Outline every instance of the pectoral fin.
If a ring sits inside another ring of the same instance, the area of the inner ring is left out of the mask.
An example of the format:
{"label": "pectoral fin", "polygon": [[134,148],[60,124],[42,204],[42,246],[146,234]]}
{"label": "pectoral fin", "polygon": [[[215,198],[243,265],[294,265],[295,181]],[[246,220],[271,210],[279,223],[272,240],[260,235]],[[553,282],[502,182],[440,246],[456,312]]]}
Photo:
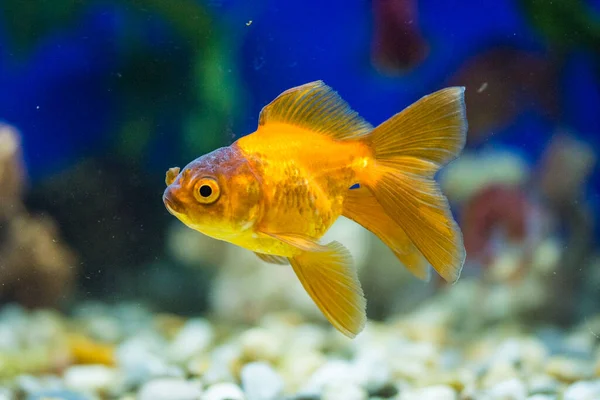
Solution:
{"label": "pectoral fin", "polygon": [[289,263],[287,258],[285,257],[278,256],[267,254],[255,252],[256,256],[258,257],[265,262],[273,264],[284,265]]}
{"label": "pectoral fin", "polygon": [[301,234],[291,233],[283,233],[261,232],[262,233],[304,251],[313,252],[320,252],[327,251],[328,247],[324,245],[319,244],[313,239],[307,236]]}

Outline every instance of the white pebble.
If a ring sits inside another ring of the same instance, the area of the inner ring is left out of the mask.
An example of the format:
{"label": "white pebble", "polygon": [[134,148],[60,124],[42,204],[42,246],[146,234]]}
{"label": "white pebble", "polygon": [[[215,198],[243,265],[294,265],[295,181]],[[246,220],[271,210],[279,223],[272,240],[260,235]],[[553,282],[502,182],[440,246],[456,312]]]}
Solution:
{"label": "white pebble", "polygon": [[317,395],[323,391],[325,386],[329,384],[342,384],[346,383],[350,384],[356,381],[353,372],[354,372],[351,364],[346,361],[340,360],[333,360],[329,361],[314,372],[300,392],[300,394],[307,396]]}
{"label": "white pebble", "polygon": [[213,340],[214,336],[214,332],[212,326],[205,319],[191,319],[183,326],[167,349],[168,354],[170,359],[175,362],[182,363],[190,360],[193,356],[203,352],[209,347]]}
{"label": "white pebble", "polygon": [[559,388],[559,383],[553,378],[549,376],[545,375],[541,375],[537,374],[539,375],[534,375],[528,378],[528,387],[530,393],[541,393],[539,394],[548,393],[554,393],[558,392]]}
{"label": "white pebble", "polygon": [[334,383],[326,385],[322,394],[321,397],[322,400],[367,400],[368,396],[367,392],[359,386],[354,384],[337,382],[338,383]]}
{"label": "white pebble", "polygon": [[105,342],[116,342],[120,339],[122,334],[119,322],[114,316],[103,315],[105,316],[95,316],[87,322],[87,330],[91,336]]}
{"label": "white pebble", "polygon": [[282,338],[263,328],[256,327],[246,330],[240,337],[240,343],[243,354],[253,360],[276,360],[281,354],[283,349],[282,344]]}
{"label": "white pebble", "polygon": [[63,377],[66,387],[73,390],[88,391],[101,391],[106,390],[115,384],[118,378],[117,372],[113,369],[102,365],[77,365],[68,368],[65,372]]}
{"label": "white pebble", "polygon": [[230,383],[218,383],[209,387],[207,391],[203,394],[202,400],[246,400],[246,399],[242,391],[237,385]]}
{"label": "white pebble", "polygon": [[12,400],[16,398],[16,397],[13,392],[8,389],[4,388],[0,388],[0,400]]}
{"label": "white pebble", "polygon": [[412,389],[402,391],[398,397],[399,400],[456,400],[457,396],[456,392],[450,387],[445,385],[438,385],[434,386],[426,387],[422,388]]}
{"label": "white pebble", "polygon": [[6,323],[0,323],[0,351],[8,351],[13,350],[19,348],[20,344],[19,336],[17,330],[13,327]]}
{"label": "white pebble", "polygon": [[593,366],[591,363],[585,360],[571,358],[559,356],[556,356],[549,359],[545,366],[546,373],[561,380],[570,381],[574,381],[591,379],[594,375]]}
{"label": "white pebble", "polygon": [[278,398],[281,394],[283,390],[284,384],[282,379],[277,372],[273,370],[270,365],[264,362],[253,362],[245,365],[241,371],[241,380],[244,391],[248,400],[273,400]]}
{"label": "white pebble", "polygon": [[487,392],[490,400],[503,400],[507,399],[516,400],[525,400],[527,396],[527,390],[525,384],[517,378],[513,378],[499,383],[495,385],[489,390]]}
{"label": "white pebble", "polygon": [[389,367],[385,350],[381,350],[370,345],[371,348],[364,352],[357,352],[357,353],[353,362],[354,374],[359,380],[360,385],[370,391],[375,391],[389,383],[391,380],[391,371]]}
{"label": "white pebble", "polygon": [[159,378],[146,383],[142,387],[139,392],[137,399],[142,400],[199,400],[202,394],[202,389],[200,384],[196,382],[192,382],[177,378]]}
{"label": "white pebble", "polygon": [[177,377],[181,378],[185,375],[183,370],[177,366],[171,365],[161,358],[160,354],[164,351],[164,346],[161,340],[153,335],[142,335],[128,339],[117,348],[116,356],[119,367],[123,372],[124,378],[128,384],[135,385],[160,377]]}
{"label": "white pebble", "polygon": [[577,382],[569,386],[566,390],[564,394],[564,400],[595,400],[600,399],[600,379],[595,381],[583,381]]}
{"label": "white pebble", "polygon": [[554,395],[540,394],[536,394],[531,396],[530,396],[525,400],[555,400],[558,398]]}
{"label": "white pebble", "polygon": [[205,383],[209,385],[226,381],[234,381],[234,378],[230,369],[229,366],[236,362],[240,357],[240,353],[241,351],[238,345],[233,343],[226,343],[213,349],[210,356],[210,365],[203,375],[202,378]]}

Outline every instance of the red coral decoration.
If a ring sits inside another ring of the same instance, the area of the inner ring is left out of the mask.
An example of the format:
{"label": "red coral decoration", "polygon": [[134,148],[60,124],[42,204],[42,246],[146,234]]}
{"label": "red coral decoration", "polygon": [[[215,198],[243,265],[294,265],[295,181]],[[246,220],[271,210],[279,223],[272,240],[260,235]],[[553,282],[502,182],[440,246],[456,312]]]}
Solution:
{"label": "red coral decoration", "polygon": [[485,264],[489,263],[493,253],[491,246],[492,239],[497,232],[501,232],[505,238],[511,241],[526,241],[528,214],[531,208],[530,204],[524,192],[520,187],[496,184],[485,187],[472,197],[464,207],[462,218],[462,228],[465,247],[469,257],[479,259]]}

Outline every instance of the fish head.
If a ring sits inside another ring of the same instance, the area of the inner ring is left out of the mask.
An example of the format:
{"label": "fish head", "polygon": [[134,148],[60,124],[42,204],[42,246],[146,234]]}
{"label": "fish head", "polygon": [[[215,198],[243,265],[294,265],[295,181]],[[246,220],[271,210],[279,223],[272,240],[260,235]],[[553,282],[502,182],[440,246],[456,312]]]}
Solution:
{"label": "fish head", "polygon": [[167,187],[163,195],[163,201],[168,211],[189,227],[208,235],[223,240],[232,239],[250,229],[258,218],[260,211],[261,187],[257,179],[240,150],[233,146],[218,149],[194,160],[181,170],[177,168],[170,168],[166,175]]}

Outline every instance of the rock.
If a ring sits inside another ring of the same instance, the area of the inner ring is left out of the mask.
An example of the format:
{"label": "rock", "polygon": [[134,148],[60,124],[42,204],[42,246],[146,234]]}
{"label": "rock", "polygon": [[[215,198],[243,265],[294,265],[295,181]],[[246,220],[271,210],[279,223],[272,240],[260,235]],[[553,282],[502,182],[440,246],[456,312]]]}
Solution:
{"label": "rock", "polygon": [[465,368],[454,368],[446,371],[436,372],[427,374],[416,381],[416,386],[423,387],[438,385],[445,385],[451,387],[458,392],[462,392],[467,388],[475,388],[477,378],[474,372]]}
{"label": "rock", "polygon": [[14,327],[7,323],[0,321],[0,351],[10,351],[18,348],[20,344],[20,340],[18,330]]}
{"label": "rock", "polygon": [[522,381],[517,378],[507,380],[496,384],[490,389],[486,391],[487,396],[488,394],[490,400],[504,400],[508,399],[513,400],[525,400],[527,395],[527,389],[525,385]]}
{"label": "rock", "polygon": [[574,383],[567,388],[564,393],[564,400],[595,400],[600,399],[600,379],[595,381],[582,381]]}
{"label": "rock", "polygon": [[494,361],[504,361],[513,364],[519,364],[520,368],[531,371],[538,370],[543,364],[548,356],[548,351],[542,342],[533,338],[527,338],[523,339],[517,338],[512,338],[506,340],[499,345],[494,355],[492,356]]}
{"label": "rock", "polygon": [[63,378],[66,387],[73,390],[87,392],[96,392],[105,391],[115,384],[117,382],[118,376],[117,371],[111,368],[101,365],[78,365],[69,367],[64,373]]}
{"label": "rock", "polygon": [[556,379],[547,375],[542,375],[538,374],[528,377],[528,383],[529,393],[534,394],[553,395],[557,393],[559,389],[559,384]]}
{"label": "rock", "polygon": [[181,329],[176,336],[167,349],[167,353],[170,360],[179,363],[188,362],[195,354],[204,352],[211,344],[214,338],[214,332],[210,323],[203,319],[198,318],[189,320]]}
{"label": "rock", "polygon": [[364,355],[360,357],[356,357],[353,363],[354,374],[359,380],[357,382],[369,392],[376,392],[387,385],[391,382],[391,371],[385,357],[374,355],[368,356]]}
{"label": "rock", "polygon": [[121,328],[116,318],[106,315],[98,315],[89,319],[86,324],[86,330],[90,336],[103,342],[114,343],[121,339],[122,335]]}
{"label": "rock", "polygon": [[481,385],[485,388],[489,388],[501,382],[509,381],[518,377],[519,375],[518,371],[515,368],[512,363],[505,361],[500,361],[495,363],[490,366],[482,380]]}
{"label": "rock", "polygon": [[397,340],[387,353],[387,357],[389,360],[392,377],[396,379],[406,379],[410,381],[415,381],[431,372],[430,370],[439,364],[439,350],[434,344],[426,342],[415,342],[403,340]]}
{"label": "rock", "polygon": [[576,332],[572,333],[566,336],[563,344],[564,352],[570,356],[582,358],[590,358],[593,354],[596,340],[596,336],[590,334],[589,330],[583,330]]}
{"label": "rock", "polygon": [[165,344],[161,338],[151,332],[147,334],[139,334],[130,338],[119,345],[116,351],[117,364],[123,373],[123,378],[126,384],[131,385],[137,385],[159,377],[184,377],[184,371],[179,367],[170,364],[159,355],[164,353]]}
{"label": "rock", "polygon": [[455,400],[458,398],[456,393],[451,387],[443,385],[437,385],[428,387],[412,389],[401,391],[399,397],[398,395],[398,400]]}
{"label": "rock", "polygon": [[574,382],[580,380],[585,380],[590,379],[594,376],[594,371],[592,363],[588,361],[558,356],[550,358],[546,364],[545,371],[548,374],[562,381],[569,382]]}
{"label": "rock", "polygon": [[61,379],[55,376],[39,376],[35,377],[30,375],[20,375],[16,380],[16,385],[19,390],[27,394],[34,394],[40,392],[51,391],[55,391],[64,389],[63,383]]}
{"label": "rock", "polygon": [[368,396],[367,392],[359,386],[355,384],[338,382],[325,385],[324,389],[321,395],[321,400],[367,400]]}
{"label": "rock", "polygon": [[202,393],[202,388],[199,382],[186,381],[186,380],[179,378],[159,378],[145,383],[141,388],[136,398],[139,400],[200,400]]}
{"label": "rock", "polygon": [[283,381],[277,372],[268,364],[264,362],[253,362],[245,365],[241,371],[241,379],[242,387],[246,396],[247,400],[275,400],[281,395],[284,385]]}
{"label": "rock", "polygon": [[286,354],[280,365],[280,369],[287,385],[292,392],[294,392],[298,390],[309,381],[310,376],[326,362],[326,357],[319,352],[313,351],[302,353],[299,354],[295,353]]}
{"label": "rock", "polygon": [[16,395],[10,390],[6,388],[0,388],[0,400],[12,400],[16,399]]}
{"label": "rock", "polygon": [[82,394],[77,392],[65,390],[50,390],[46,391],[42,391],[34,394],[27,395],[26,400],[50,400],[48,399],[57,400],[94,400],[90,396]]}
{"label": "rock", "polygon": [[202,376],[203,382],[209,385],[223,382],[234,381],[234,377],[231,368],[235,364],[239,363],[241,352],[239,345],[236,343],[226,343],[213,349],[209,359],[209,366],[205,373]]}
{"label": "rock", "polygon": [[218,383],[209,387],[207,391],[203,395],[202,400],[246,400],[244,394],[240,388],[236,385],[231,383]]}
{"label": "rock", "polygon": [[256,327],[258,328],[252,328],[244,332],[240,337],[240,343],[243,356],[249,360],[276,361],[282,353],[283,347],[282,337],[274,334],[267,329]]}
{"label": "rock", "polygon": [[354,384],[356,379],[352,365],[349,362],[341,360],[331,360],[326,363],[316,370],[299,392],[303,395],[308,396],[317,395],[323,392],[326,385],[333,385]]}

